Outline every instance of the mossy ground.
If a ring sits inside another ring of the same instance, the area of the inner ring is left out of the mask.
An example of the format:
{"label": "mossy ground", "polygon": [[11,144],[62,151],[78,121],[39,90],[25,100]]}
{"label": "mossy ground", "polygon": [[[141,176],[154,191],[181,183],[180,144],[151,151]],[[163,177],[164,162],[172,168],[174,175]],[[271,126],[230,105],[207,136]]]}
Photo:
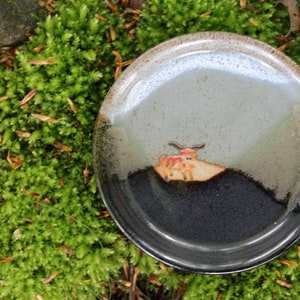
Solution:
{"label": "mossy ground", "polygon": [[237,0],[162,0],[149,0],[142,13],[126,8],[126,1],[115,2],[91,0],[59,0],[54,5],[56,13],[40,23],[34,34],[26,44],[18,48],[15,56],[3,58],[0,67],[0,218],[1,225],[0,252],[0,299],[201,299],[299,299],[300,285],[299,249],[297,244],[281,258],[253,270],[236,274],[214,276],[189,274],[168,268],[140,251],[122,235],[105,210],[96,187],[92,166],[92,139],[94,123],[101,103],[115,79],[130,61],[151,47],[169,38],[186,33],[213,30],[235,32],[257,38],[283,50],[300,64],[299,40],[297,36],[285,37],[290,25],[287,8],[272,1],[249,1],[243,10]]}

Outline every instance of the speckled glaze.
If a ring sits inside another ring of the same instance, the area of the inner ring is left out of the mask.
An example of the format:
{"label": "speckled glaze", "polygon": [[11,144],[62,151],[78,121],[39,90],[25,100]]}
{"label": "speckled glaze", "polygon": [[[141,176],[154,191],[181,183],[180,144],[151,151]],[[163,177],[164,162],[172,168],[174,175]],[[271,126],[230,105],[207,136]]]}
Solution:
{"label": "speckled glaze", "polygon": [[[126,69],[110,90],[100,110],[95,129],[93,153],[96,179],[104,201],[112,216],[123,232],[147,253],[172,266],[189,271],[204,273],[228,273],[252,268],[276,257],[297,241],[300,235],[300,215],[297,207],[300,191],[300,69],[298,65],[279,51],[262,42],[244,36],[221,32],[206,32],[177,37],[161,44],[145,53]],[[153,168],[161,157],[173,157],[177,152],[168,145],[171,140],[186,146],[205,143],[205,147],[197,152],[198,158],[214,165],[224,166],[227,170],[206,183],[166,182],[155,173]]]}

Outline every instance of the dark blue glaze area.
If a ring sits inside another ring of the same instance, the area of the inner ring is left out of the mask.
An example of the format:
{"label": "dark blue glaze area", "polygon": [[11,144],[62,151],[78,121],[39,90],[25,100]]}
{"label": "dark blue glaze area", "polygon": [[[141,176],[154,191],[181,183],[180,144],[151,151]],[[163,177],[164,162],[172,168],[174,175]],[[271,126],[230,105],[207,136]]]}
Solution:
{"label": "dark blue glaze area", "polygon": [[242,173],[232,170],[228,170],[206,182],[191,182],[175,181],[165,182],[155,171],[153,167],[130,174],[126,180],[120,180],[117,175],[110,175],[106,174],[108,166],[96,174],[103,200],[112,217],[124,234],[146,253],[171,266],[187,271],[209,274],[220,274],[238,272],[256,267],[281,255],[299,239],[300,233],[300,208],[290,213],[284,206],[274,199],[272,191],[268,191],[259,183]]}
{"label": "dark blue glaze area", "polygon": [[238,242],[258,234],[270,226],[274,226],[279,218],[285,213],[286,208],[275,200],[271,191],[265,190],[259,183],[239,172],[228,170],[207,182],[190,182],[174,181],[166,182],[160,178],[154,170],[150,168],[130,175],[127,182],[123,184],[123,190],[131,202],[135,202],[134,208],[142,212],[147,221],[163,232],[184,240],[188,240],[194,243],[227,243]]}

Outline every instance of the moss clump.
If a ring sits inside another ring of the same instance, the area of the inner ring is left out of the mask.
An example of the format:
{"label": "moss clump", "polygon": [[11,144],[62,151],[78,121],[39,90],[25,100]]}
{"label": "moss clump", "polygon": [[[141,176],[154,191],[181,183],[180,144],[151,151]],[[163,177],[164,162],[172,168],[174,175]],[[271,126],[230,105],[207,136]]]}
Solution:
{"label": "moss clump", "polygon": [[[274,46],[280,46],[280,37],[289,31],[288,13],[284,7],[275,8],[271,2],[251,1],[247,9],[241,9],[237,1],[230,0],[210,1],[165,1],[149,0],[141,14],[126,8],[126,1],[116,3],[92,0],[69,0],[56,2],[56,14],[41,22],[27,44],[19,48],[13,62],[13,67],[0,66],[0,180],[1,184],[0,203],[1,228],[0,251],[0,299],[101,299],[114,298],[125,299],[141,290],[151,299],[215,299],[245,299],[297,299],[300,287],[296,284],[300,274],[299,268],[294,264],[298,260],[295,246],[285,256],[285,261],[276,261],[251,271],[233,275],[219,276],[206,276],[186,274],[166,267],[140,251],[120,234],[113,221],[108,217],[97,190],[92,169],[92,135],[97,112],[108,90],[120,71],[120,60],[128,62],[149,48],[171,37],[190,32],[213,30],[230,31],[248,35],[268,42]],[[299,62],[299,42],[297,38],[287,50],[289,55]],[[137,288],[133,291],[133,275],[138,276]],[[292,286],[283,287],[282,282],[286,282]]]}
{"label": "moss clump", "polygon": [[176,3],[179,1],[156,1],[149,1],[147,6],[142,15],[143,17],[139,25],[138,32],[139,46],[143,51],[168,38],[184,34],[205,31],[224,31],[233,32],[250,36],[261,40],[267,42],[272,45],[277,45],[277,37],[289,31],[287,15],[273,6],[272,2],[264,2],[254,1],[248,2],[247,9],[241,9],[238,1],[233,0],[213,1],[209,0],[193,1],[193,0]]}

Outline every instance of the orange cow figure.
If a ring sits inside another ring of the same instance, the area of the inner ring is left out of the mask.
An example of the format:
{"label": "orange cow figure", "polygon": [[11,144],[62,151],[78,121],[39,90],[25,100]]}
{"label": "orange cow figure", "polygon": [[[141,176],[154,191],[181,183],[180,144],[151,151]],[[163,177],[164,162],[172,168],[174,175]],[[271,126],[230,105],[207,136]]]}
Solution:
{"label": "orange cow figure", "polygon": [[196,150],[202,149],[206,144],[195,145],[189,148],[184,147],[175,142],[171,142],[168,144],[173,146],[179,150],[180,155],[166,156],[162,156],[159,161],[159,164],[154,167],[154,168],[162,178],[166,181],[174,180],[195,181],[204,181],[208,180],[213,177],[225,170],[225,168],[216,164],[206,162],[202,160],[198,160]]}

